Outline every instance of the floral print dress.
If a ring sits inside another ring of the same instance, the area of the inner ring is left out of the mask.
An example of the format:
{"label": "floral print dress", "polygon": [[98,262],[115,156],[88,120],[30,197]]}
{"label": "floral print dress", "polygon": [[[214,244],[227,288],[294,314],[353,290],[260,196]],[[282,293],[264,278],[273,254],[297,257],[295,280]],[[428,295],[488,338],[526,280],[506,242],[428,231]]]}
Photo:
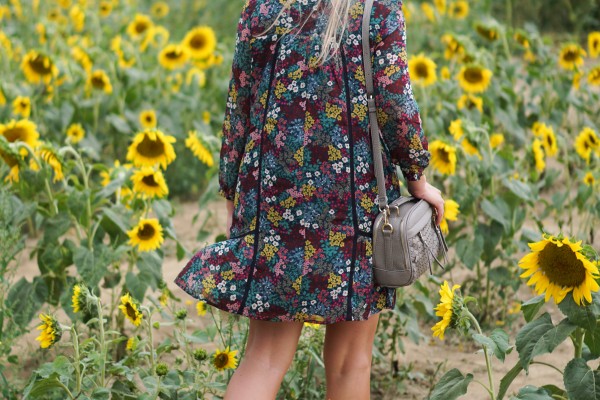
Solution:
{"label": "floral print dress", "polygon": [[[343,321],[365,320],[384,309],[394,309],[396,290],[374,284],[372,270],[372,224],[379,211],[369,126],[361,42],[361,28],[364,0],[351,0],[350,21],[338,54],[321,66],[312,65],[320,50],[320,37],[328,20],[316,10],[316,0],[298,0],[267,34],[259,36],[275,19],[283,4],[275,0],[247,0],[240,17],[223,129],[219,176],[220,194],[235,203],[230,238],[201,248],[187,263],[175,280],[176,284],[193,297],[220,309],[254,319],[273,321],[298,321],[327,324]],[[396,199],[400,194],[396,164],[406,180],[418,180],[429,163],[428,143],[423,131],[418,106],[413,96],[407,64],[405,20],[399,0],[376,0],[372,9],[370,35],[376,100],[388,199]]]}

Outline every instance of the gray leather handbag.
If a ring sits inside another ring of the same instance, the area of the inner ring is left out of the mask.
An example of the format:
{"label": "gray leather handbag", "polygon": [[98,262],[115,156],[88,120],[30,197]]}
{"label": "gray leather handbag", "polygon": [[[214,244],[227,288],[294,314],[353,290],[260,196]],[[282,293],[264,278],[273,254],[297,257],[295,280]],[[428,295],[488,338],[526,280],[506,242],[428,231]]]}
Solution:
{"label": "gray leather handbag", "polygon": [[370,17],[373,0],[366,0],[362,23],[362,36],[363,58],[367,91],[367,98],[374,159],[374,165],[378,188],[377,200],[380,212],[373,223],[373,274],[376,285],[395,288],[410,285],[429,269],[431,274],[432,258],[444,269],[438,258],[442,252],[445,260],[448,249],[444,236],[436,222],[437,210],[424,200],[410,196],[406,197],[401,196],[388,204],[381,151],[380,130],[377,122],[369,39]]}

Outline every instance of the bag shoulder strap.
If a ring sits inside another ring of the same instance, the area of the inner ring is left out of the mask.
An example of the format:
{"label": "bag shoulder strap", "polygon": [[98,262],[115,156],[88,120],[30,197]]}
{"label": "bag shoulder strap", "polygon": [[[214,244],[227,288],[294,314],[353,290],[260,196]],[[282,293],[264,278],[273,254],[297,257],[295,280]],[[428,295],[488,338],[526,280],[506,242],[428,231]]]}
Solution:
{"label": "bag shoulder strap", "polygon": [[377,203],[378,201],[380,211],[388,207],[388,201],[384,175],[383,164],[381,152],[381,144],[379,134],[380,130],[378,124],[376,113],[376,106],[374,96],[373,73],[370,46],[370,20],[371,12],[374,0],[365,0],[362,24],[362,39],[363,61],[367,93],[367,98],[373,154],[375,174],[377,180],[378,190]]}

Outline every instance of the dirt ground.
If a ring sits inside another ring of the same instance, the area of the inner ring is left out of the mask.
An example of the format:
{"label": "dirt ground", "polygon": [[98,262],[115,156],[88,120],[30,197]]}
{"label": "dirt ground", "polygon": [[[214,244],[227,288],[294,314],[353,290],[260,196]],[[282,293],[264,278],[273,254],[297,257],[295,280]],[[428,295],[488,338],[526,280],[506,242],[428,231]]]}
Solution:
{"label": "dirt ground", "polygon": [[[464,373],[473,373],[475,378],[463,400],[477,400],[489,398],[483,388],[474,381],[487,382],[487,378],[483,354],[476,351],[469,340],[459,338],[451,332],[444,342],[432,337],[428,342],[417,345],[407,338],[403,341],[407,352],[400,358],[405,366],[412,365],[412,371],[420,373],[427,377],[435,371],[440,363],[445,363],[441,371],[458,368]],[[176,214],[173,221],[176,233],[183,245],[191,252],[204,246],[195,240],[198,231],[207,215],[212,214],[204,228],[216,234],[225,231],[225,202],[219,199],[201,210],[196,202],[174,203]],[[52,353],[42,351],[35,340],[38,333],[34,328],[39,323],[34,319],[31,332],[22,339],[16,352],[22,355],[23,367],[20,374],[27,378],[40,362],[52,360]],[[521,374],[512,385],[509,394],[528,384],[539,386],[552,383],[562,386],[562,376],[554,369],[541,365],[535,365],[530,368],[529,375]],[[175,255],[175,244],[168,239],[164,246],[166,254],[163,271],[164,279],[176,296],[183,300],[192,300],[192,298],[176,286],[172,281],[185,265],[187,258],[177,262]],[[33,248],[38,239],[27,239],[27,249],[22,253],[15,282],[23,275],[30,280],[39,273],[35,260],[28,260],[29,249]],[[406,381],[407,392],[401,396],[381,397],[385,400],[404,399],[420,400],[426,398],[429,388],[424,379],[418,379],[414,382]],[[552,354],[536,358],[562,369],[572,357],[573,349],[570,342],[565,342]],[[496,389],[501,379],[517,362],[518,355],[514,349],[503,364],[494,358],[492,362],[495,376]],[[193,323],[190,327],[191,330],[213,323],[210,317],[197,317],[194,308],[194,304],[187,305]],[[523,285],[521,299],[527,299],[534,296],[530,289]],[[461,282],[460,272],[453,271],[452,279],[456,284]],[[59,310],[56,315],[68,322],[67,317]],[[429,334],[430,326],[422,325],[422,332]],[[554,229],[553,221],[547,221],[546,229]],[[554,309],[552,321],[557,322],[559,316]],[[157,344],[161,339],[160,330],[155,337]],[[199,213],[199,219],[192,224],[192,218]],[[108,293],[102,293],[105,297],[108,301]],[[600,248],[598,239],[595,248]],[[435,381],[444,373],[440,372]],[[514,332],[510,339],[514,341]],[[433,302],[437,302],[437,295]],[[536,230],[532,224],[531,229]]]}

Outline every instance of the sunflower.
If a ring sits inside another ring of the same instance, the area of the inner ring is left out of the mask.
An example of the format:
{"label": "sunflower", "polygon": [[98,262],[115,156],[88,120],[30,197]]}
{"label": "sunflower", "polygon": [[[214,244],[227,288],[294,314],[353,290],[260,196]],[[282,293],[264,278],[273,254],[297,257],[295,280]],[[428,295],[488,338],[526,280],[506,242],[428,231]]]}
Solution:
{"label": "sunflower", "polygon": [[532,129],[535,136],[541,138],[544,149],[547,156],[555,156],[558,150],[555,134],[552,127],[540,121],[536,121],[533,126]]}
{"label": "sunflower", "polygon": [[42,322],[36,329],[41,331],[40,335],[35,339],[40,342],[41,348],[48,348],[58,341],[59,341],[62,335],[62,331],[59,323],[54,316],[47,314],[41,313],[39,316]]}
{"label": "sunflower", "polygon": [[126,349],[130,351],[134,351],[136,350],[139,343],[139,339],[135,336],[131,336],[127,341],[126,345]]}
{"label": "sunflower", "polygon": [[530,47],[530,43],[528,38],[525,32],[521,30],[517,30],[513,36],[514,40],[523,47],[527,49],[531,48]]}
{"label": "sunflower", "polygon": [[572,291],[574,300],[578,305],[583,305],[583,299],[592,302],[591,293],[598,291],[600,287],[596,281],[599,272],[597,266],[582,254],[581,240],[573,243],[568,237],[554,236],[544,233],[541,241],[527,244],[532,251],[519,260],[519,266],[526,271],[519,276],[525,278],[529,277],[528,286],[535,286],[534,290],[540,295],[545,294],[545,302],[553,297],[556,304],[560,303],[568,293]]}
{"label": "sunflower", "polygon": [[132,143],[129,147],[126,159],[132,161],[136,167],[147,166],[153,166],[159,162],[164,170],[176,157],[174,149],[172,144],[177,140],[172,136],[168,136],[159,130],[152,130],[146,129],[136,135]]}
{"label": "sunflower", "polygon": [[86,84],[86,91],[89,93],[91,89],[103,91],[106,94],[111,94],[113,90],[110,79],[104,70],[97,70],[88,74]]}
{"label": "sunflower", "polygon": [[199,87],[203,88],[206,84],[206,73],[202,70],[196,67],[192,67],[194,68],[190,68],[186,74],[186,85],[190,86],[192,82],[195,77],[196,77],[198,82]]}
{"label": "sunflower", "polygon": [[471,155],[477,156],[478,160],[482,160],[482,156],[477,148],[469,139],[465,137],[461,142],[461,145],[466,154]]}
{"label": "sunflower", "polygon": [[559,65],[564,69],[569,70],[573,70],[584,64],[584,60],[583,58],[586,54],[585,50],[579,45],[575,43],[568,43],[563,45],[559,57]]}
{"label": "sunflower", "polygon": [[145,110],[140,113],[139,118],[140,123],[142,127],[147,129],[151,128],[155,128],[157,124],[157,119],[156,114],[154,110]]}
{"label": "sunflower", "polygon": [[427,57],[421,53],[421,54],[411,57],[408,63],[409,71],[412,80],[416,83],[424,87],[429,86],[433,84],[437,81],[436,70],[436,63],[431,59]]}
{"label": "sunflower", "polygon": [[188,137],[185,142],[186,147],[188,147],[199,160],[208,166],[211,167],[215,164],[211,153],[207,148],[201,137],[199,137],[197,131],[188,131]]}
{"label": "sunflower", "polygon": [[443,80],[447,80],[450,79],[451,75],[450,70],[447,66],[443,66],[441,70],[440,75]]}
{"label": "sunflower", "polygon": [[[578,155],[588,163],[590,162],[590,158],[593,151],[599,152],[600,148],[600,142],[594,130],[586,126],[578,135],[575,140],[575,148]],[[1,134],[1,127],[0,132]]]}
{"label": "sunflower", "polygon": [[448,9],[448,15],[453,18],[458,19],[463,19],[467,17],[469,13],[469,6],[468,2],[463,0],[458,0],[460,1],[455,1],[451,3]]}
{"label": "sunflower", "polygon": [[155,171],[153,167],[145,166],[133,173],[131,178],[134,192],[141,193],[146,197],[151,198],[160,198],[165,196],[170,192],[167,186],[163,175],[160,169]]}
{"label": "sunflower", "polygon": [[441,15],[444,15],[446,12],[447,8],[447,4],[446,0],[433,0],[433,2],[436,8]]}
{"label": "sunflower", "polygon": [[591,172],[587,172],[584,177],[583,179],[583,183],[588,186],[594,186],[596,182],[594,175]]}
{"label": "sunflower", "polygon": [[435,20],[435,11],[431,4],[427,3],[421,3],[421,8],[423,12],[427,18],[430,22],[434,22]]}
{"label": "sunflower", "polygon": [[137,225],[131,230],[127,232],[130,239],[128,243],[132,246],[137,245],[140,251],[151,251],[159,248],[163,241],[163,229],[158,220],[154,218],[150,219],[142,218]]}
{"label": "sunflower", "polygon": [[237,353],[237,350],[233,351],[229,351],[229,346],[228,346],[222,351],[217,348],[213,360],[213,364],[218,371],[222,371],[227,368],[235,369],[237,366],[237,360],[235,357]]}
{"label": "sunflower", "polygon": [[483,113],[483,100],[481,97],[470,94],[463,94],[459,99],[457,103],[458,109],[462,109],[466,108],[470,110],[475,108],[481,113]]}
{"label": "sunflower", "polygon": [[[64,179],[63,169],[62,168],[64,164],[64,160],[58,155],[54,149],[47,144],[44,144],[34,150],[37,156],[47,163],[53,169],[54,173],[54,177],[53,182],[59,181]],[[34,158],[30,158],[30,168],[35,171],[39,171],[40,167],[36,162]]]}
{"label": "sunflower", "polygon": [[73,311],[76,313],[86,309],[87,299],[87,295],[88,291],[85,285],[79,283],[74,285],[73,289],[72,302]]}
{"label": "sunflower", "polygon": [[449,230],[448,223],[447,221],[456,221],[459,213],[459,204],[455,201],[450,199],[446,199],[444,203],[444,212],[442,220],[440,224],[440,228],[444,234],[448,234]]}
{"label": "sunflower", "polygon": [[29,118],[31,111],[31,102],[29,97],[25,96],[19,96],[15,98],[12,104],[13,109],[13,113],[20,116],[24,118]]}
{"label": "sunflower", "polygon": [[167,3],[165,2],[160,1],[153,4],[151,8],[151,13],[154,17],[158,18],[162,18],[168,15],[169,11],[169,7]]}
{"label": "sunflower", "polygon": [[74,123],[69,126],[66,132],[67,137],[68,137],[70,142],[75,144],[82,140],[85,135],[85,131],[81,124],[79,123]]}
{"label": "sunflower", "polygon": [[600,54],[600,31],[594,31],[596,32],[591,32],[588,36],[588,49],[591,58],[597,58]]}
{"label": "sunflower", "polygon": [[93,63],[89,56],[82,48],[78,46],[74,46],[71,50],[71,54],[74,60],[77,61],[88,74],[92,71]]}
{"label": "sunflower", "polygon": [[140,51],[144,52],[150,44],[154,47],[164,47],[168,42],[170,36],[170,32],[166,28],[162,26],[153,26],[148,32],[140,46]]}
{"label": "sunflower", "polygon": [[119,309],[123,312],[124,316],[132,322],[135,326],[139,326],[143,318],[143,314],[139,310],[139,305],[133,299],[129,293],[124,294],[126,295],[121,296],[121,305],[119,305]]}
{"label": "sunflower", "polygon": [[111,1],[101,1],[99,5],[99,15],[103,18],[105,18],[111,15],[113,9],[113,5]]}
{"label": "sunflower", "polygon": [[9,172],[3,181],[8,182],[19,182],[19,176],[20,168],[24,165],[23,156],[20,154],[10,146],[8,140],[4,136],[0,135],[0,156],[5,162],[9,168]]}
{"label": "sunflower", "polygon": [[179,44],[169,44],[160,52],[158,58],[160,65],[169,70],[174,70],[182,67],[185,65],[189,58],[190,53],[187,47]]}
{"label": "sunflower", "polygon": [[532,144],[532,151],[535,163],[536,171],[540,172],[544,171],[545,167],[545,160],[544,158],[545,154],[543,149],[541,140],[535,138]]}
{"label": "sunflower", "polygon": [[430,145],[429,150],[431,154],[431,163],[433,168],[444,174],[451,175],[455,174],[457,158],[456,157],[456,148],[439,140],[434,140]]}
{"label": "sunflower", "polygon": [[193,59],[205,59],[215,51],[217,41],[215,32],[211,27],[205,26],[200,26],[195,28],[194,28],[187,33],[182,42],[189,50],[190,54]]}
{"label": "sunflower", "polygon": [[440,298],[440,303],[434,308],[437,316],[442,317],[442,320],[437,323],[431,328],[433,332],[433,337],[438,337],[443,341],[446,329],[456,327],[461,307],[461,302],[459,296],[454,292],[461,287],[457,284],[450,288],[448,282],[444,281],[439,290]]}
{"label": "sunflower", "polygon": [[164,307],[168,304],[167,303],[169,296],[169,291],[166,287],[161,290],[161,294],[158,299],[160,304]]}
{"label": "sunflower", "polygon": [[146,15],[142,14],[136,14],[133,21],[128,25],[127,30],[128,35],[134,40],[138,40],[144,37],[153,26],[154,25],[150,17]]}
{"label": "sunflower", "polygon": [[69,16],[71,19],[72,24],[76,32],[82,32],[85,26],[85,15],[84,11],[78,6],[76,5],[71,8],[69,12]]}
{"label": "sunflower", "polygon": [[590,85],[596,86],[600,86],[600,66],[596,66],[589,71],[588,75],[587,80]]}
{"label": "sunflower", "polygon": [[[0,124],[0,135],[4,136],[11,144],[18,141],[27,143],[30,147],[35,148],[38,144],[39,132],[38,134],[36,124],[29,120],[25,119],[21,119],[20,121],[12,120],[6,124]],[[24,155],[28,154],[26,149],[21,149],[20,154]]]}
{"label": "sunflower", "polygon": [[493,148],[499,147],[505,140],[504,135],[501,133],[493,133],[490,137],[490,147]]}
{"label": "sunflower", "polygon": [[459,83],[463,90],[470,93],[475,93],[484,92],[488,88],[493,74],[491,70],[475,65],[471,65],[467,66],[463,66],[457,76]]}
{"label": "sunflower", "polygon": [[196,304],[197,315],[199,316],[203,316],[206,314],[207,310],[207,303],[204,301],[198,301]]}
{"label": "sunflower", "polygon": [[461,119],[457,119],[452,121],[449,127],[449,131],[453,136],[454,140],[458,140],[463,136],[464,132],[464,131],[462,127],[462,121]]}
{"label": "sunflower", "polygon": [[480,23],[476,25],[475,29],[478,34],[485,39],[489,41],[496,41],[499,37],[499,33],[497,28],[495,27],[486,26]]}
{"label": "sunflower", "polygon": [[211,119],[211,115],[209,111],[204,111],[202,114],[202,119],[204,123],[208,125],[209,124]]}
{"label": "sunflower", "polygon": [[54,77],[58,76],[59,70],[49,57],[31,49],[25,56],[22,61],[21,66],[26,78],[30,83],[37,84],[42,82],[48,85]]}

